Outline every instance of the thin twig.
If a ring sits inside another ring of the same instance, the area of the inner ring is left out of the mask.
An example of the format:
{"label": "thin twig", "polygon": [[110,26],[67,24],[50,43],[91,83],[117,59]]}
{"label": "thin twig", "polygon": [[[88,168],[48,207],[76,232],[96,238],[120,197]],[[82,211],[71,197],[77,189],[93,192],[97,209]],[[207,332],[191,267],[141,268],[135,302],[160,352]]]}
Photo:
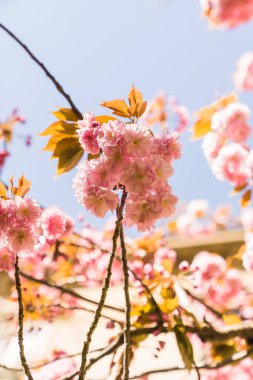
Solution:
{"label": "thin twig", "polygon": [[[21,271],[20,270],[20,275],[25,278],[31,281],[44,285],[48,286],[48,287],[57,289],[63,293],[69,294],[70,295],[81,300],[88,302],[97,306],[98,304],[99,303],[95,301],[83,296],[76,292],[70,289],[65,288],[56,284],[53,284],[43,279],[38,279],[28,274]],[[123,312],[124,310],[125,309],[115,307],[110,305],[105,304],[104,307],[118,312]]]}
{"label": "thin twig", "polygon": [[142,280],[133,270],[129,269],[129,270],[134,277],[139,283],[140,281],[141,286],[145,289],[151,300],[156,309],[158,316],[158,322],[159,326],[163,326],[163,316],[162,312],[153,295],[150,289],[149,288]]}
{"label": "thin twig", "polygon": [[[207,364],[196,367],[198,368],[198,376],[200,376],[199,371],[200,370],[216,370],[231,364],[235,364],[243,360],[252,355],[253,351],[253,347],[247,351],[241,356],[237,358],[234,358],[234,356],[232,356],[220,362],[215,365],[211,365]],[[140,374],[130,377],[130,380],[134,380],[147,376],[154,374],[164,373],[178,371],[187,371],[187,368],[183,367],[179,367],[175,366],[175,367],[164,368],[155,370],[146,371]]]}
{"label": "thin twig", "polygon": [[21,283],[19,275],[19,259],[17,254],[16,258],[15,267],[15,281],[18,297],[18,307],[19,305],[18,320],[19,328],[18,333],[18,337],[20,356],[21,363],[24,369],[26,375],[29,380],[33,380],[32,374],[31,374],[29,366],[26,359],[24,347],[23,328],[24,311],[23,306],[22,294],[22,290]]}
{"label": "thin twig", "polygon": [[124,380],[128,380],[129,378],[130,355],[131,351],[131,345],[130,336],[131,322],[130,318],[131,312],[131,305],[129,293],[129,276],[128,271],[127,254],[125,244],[123,228],[121,224],[120,232],[120,236],[122,256],[122,265],[124,276],[124,289],[126,308],[126,322],[124,334],[125,351],[124,358],[123,372]]}
{"label": "thin twig", "polygon": [[66,93],[61,85],[56,79],[48,70],[42,62],[40,62],[27,46],[12,32],[5,26],[1,23],[0,22],[0,27],[25,50],[34,62],[43,70],[46,75],[53,83],[58,91],[58,92],[62,94],[69,104],[71,108],[77,115],[81,120],[82,116],[82,115],[72,100],[69,94]]}
{"label": "thin twig", "polygon": [[216,310],[212,307],[204,302],[205,301],[195,295],[192,294],[188,289],[184,288],[184,290],[187,294],[189,296],[193,299],[200,303],[201,304],[205,307],[215,315],[219,318],[222,318],[222,313]]}
{"label": "thin twig", "polygon": [[101,294],[100,300],[98,306],[96,310],[94,319],[87,333],[85,342],[84,343],[82,353],[82,357],[79,375],[79,380],[84,380],[87,369],[86,366],[89,349],[93,334],[95,330],[100,319],[101,313],[104,306],[105,301],[110,284],[110,282],[112,271],[112,267],[117,247],[117,241],[120,233],[120,229],[123,216],[123,210],[125,203],[126,197],[126,193],[123,192],[120,205],[118,209],[118,215],[113,236],[112,241],[113,243],[112,252],[110,256],[109,262],[105,279]]}

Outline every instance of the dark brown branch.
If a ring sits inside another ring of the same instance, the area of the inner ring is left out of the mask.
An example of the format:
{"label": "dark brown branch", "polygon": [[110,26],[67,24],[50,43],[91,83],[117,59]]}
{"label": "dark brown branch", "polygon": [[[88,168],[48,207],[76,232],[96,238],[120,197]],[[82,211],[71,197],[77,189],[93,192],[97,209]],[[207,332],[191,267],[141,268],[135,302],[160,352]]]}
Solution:
{"label": "dark brown branch", "polygon": [[79,380],[84,380],[87,369],[86,366],[88,353],[92,338],[94,332],[97,326],[100,319],[102,310],[104,306],[105,301],[110,284],[110,282],[112,271],[112,267],[116,252],[117,246],[117,242],[120,232],[121,224],[123,217],[123,211],[127,194],[123,192],[121,200],[120,205],[117,211],[117,219],[113,236],[112,240],[113,244],[112,251],[110,256],[109,263],[107,269],[106,276],[102,290],[100,300],[98,306],[96,310],[94,319],[87,333],[85,342],[84,343],[82,353],[82,357],[79,375]]}
{"label": "dark brown branch", "polygon": [[184,288],[184,290],[187,294],[189,296],[193,299],[201,304],[215,315],[217,316],[215,317],[222,318],[222,313],[216,310],[209,305],[205,303],[202,299],[192,294],[189,290]]}
{"label": "dark brown branch", "polygon": [[[216,370],[220,368],[224,367],[228,365],[233,365],[245,359],[253,354],[253,348],[251,348],[244,354],[237,358],[234,358],[234,355],[220,362],[215,365],[211,365],[207,364],[200,366],[197,367],[199,372],[199,370]],[[186,369],[188,368],[175,366],[176,367],[163,368],[155,370],[146,371],[142,373],[132,377],[130,377],[130,380],[135,380],[149,375],[163,373],[178,371],[189,371]]]}
{"label": "dark brown branch", "polygon": [[82,116],[82,115],[72,100],[69,94],[66,93],[61,85],[56,79],[48,70],[43,63],[39,61],[36,57],[31,51],[17,36],[1,23],[0,24],[0,28],[1,28],[13,39],[20,45],[37,65],[43,70],[46,75],[53,83],[58,91],[58,92],[62,94],[69,104],[71,108],[77,115],[81,120]]}
{"label": "dark brown branch", "polygon": [[125,244],[123,228],[121,224],[120,233],[121,248],[122,256],[122,265],[124,276],[124,289],[126,308],[126,322],[124,334],[125,351],[124,358],[124,363],[123,368],[124,372],[123,377],[124,375],[124,380],[128,380],[129,378],[130,355],[131,351],[130,333],[131,325],[130,314],[131,316],[131,303],[129,293],[129,278],[127,258],[127,254]]}
{"label": "dark brown branch", "polygon": [[26,375],[29,380],[33,380],[33,378],[28,364],[26,359],[24,347],[23,326],[24,313],[22,295],[22,288],[20,279],[19,274],[19,259],[17,254],[16,258],[15,267],[15,281],[18,297],[18,304],[19,308],[18,317],[18,323],[19,327],[18,334],[18,339],[21,363],[24,369],[24,371]]}
{"label": "dark brown branch", "polygon": [[[57,289],[61,292],[67,294],[68,294],[76,298],[87,302],[96,305],[98,305],[98,302],[95,301],[83,296],[76,292],[70,289],[65,288],[56,284],[53,284],[43,279],[38,279],[28,274],[21,271],[20,270],[20,275],[25,278],[31,281],[44,285],[48,286],[48,287]],[[104,307],[118,312],[123,312],[124,310],[120,308],[115,307],[110,305],[105,304]]]}
{"label": "dark brown branch", "polygon": [[149,288],[142,280],[133,270],[129,269],[129,270],[134,277],[139,283],[140,281],[141,286],[145,289],[151,300],[156,309],[158,316],[158,322],[159,326],[163,327],[163,317],[162,312],[153,295],[150,289]]}

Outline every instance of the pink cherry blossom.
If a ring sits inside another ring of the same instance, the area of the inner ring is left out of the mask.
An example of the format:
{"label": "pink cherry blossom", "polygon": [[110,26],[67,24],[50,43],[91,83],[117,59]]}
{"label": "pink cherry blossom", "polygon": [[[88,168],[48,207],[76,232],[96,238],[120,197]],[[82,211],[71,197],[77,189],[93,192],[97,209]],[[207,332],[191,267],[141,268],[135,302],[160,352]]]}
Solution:
{"label": "pink cherry blossom", "polygon": [[226,262],[222,257],[216,254],[211,254],[208,252],[200,252],[195,256],[191,265],[191,270],[195,270],[194,275],[197,280],[197,281],[200,285],[203,282],[211,280],[209,279],[217,278],[224,275],[226,271],[227,267]]}
{"label": "pink cherry blossom", "polygon": [[107,211],[112,210],[111,211],[115,210],[118,203],[118,195],[109,189],[93,185],[89,187],[88,187],[83,195],[81,202],[87,210],[89,210],[97,216],[100,217],[104,217],[107,212]]}
{"label": "pink cherry blossom", "polygon": [[251,129],[248,124],[248,120],[250,116],[250,111],[247,105],[235,102],[230,104],[222,110],[215,112],[212,118],[212,122],[211,126],[212,130],[216,132],[224,138],[228,138],[235,142],[241,143],[248,139],[251,133]]}
{"label": "pink cherry blossom", "polygon": [[0,242],[0,271],[7,271],[7,272],[13,269],[14,267],[15,259],[15,255],[13,251],[9,249],[9,248],[7,244],[8,243]]}
{"label": "pink cherry blossom", "polygon": [[210,23],[213,27],[228,28],[232,28],[236,27],[241,24],[247,22],[253,18],[253,1],[251,0],[201,0],[201,2],[203,13],[208,18]]}
{"label": "pink cherry blossom", "polygon": [[25,220],[27,224],[28,223],[34,223],[39,217],[41,213],[41,209],[38,203],[30,198],[25,198],[17,197],[15,198],[16,214],[16,218],[19,220]]}
{"label": "pink cherry blossom", "polygon": [[43,233],[46,239],[49,244],[53,243],[63,235],[66,231],[66,218],[60,209],[56,207],[52,207],[48,208],[44,211],[43,212],[41,216],[41,227],[43,231]]}
{"label": "pink cherry blossom", "polygon": [[91,113],[85,113],[83,116],[83,120],[79,121],[78,122],[78,126],[77,133],[79,137],[79,141],[83,148],[83,149],[92,154],[98,154],[99,152],[99,147],[96,139],[98,132],[100,124],[95,120],[93,113],[89,112]]}
{"label": "pink cherry blossom", "polygon": [[204,155],[209,163],[211,163],[217,156],[224,142],[223,143],[223,138],[218,134],[213,132],[209,132],[204,136],[202,144],[202,148]]}
{"label": "pink cherry blossom", "polygon": [[29,225],[24,225],[20,224],[22,225],[18,225],[10,226],[10,227],[7,233],[7,236],[13,251],[17,253],[24,250],[31,251],[33,250],[35,244],[36,236],[31,226]]}
{"label": "pink cherry blossom", "polygon": [[248,151],[244,147],[239,144],[235,143],[231,143],[221,148],[218,155],[212,163],[212,169],[213,173],[218,179],[222,181],[227,180],[235,186],[240,186],[246,184],[247,180],[250,175],[250,171],[246,164],[247,163]]}
{"label": "pink cherry blossom", "polygon": [[237,68],[234,77],[234,83],[236,87],[240,90],[248,91],[253,89],[253,52],[249,51],[242,55],[242,56],[237,63]]}
{"label": "pink cherry blossom", "polygon": [[145,127],[141,125],[135,124],[129,124],[125,126],[122,145],[123,147],[124,155],[135,158],[141,158],[146,156],[150,151],[152,144],[152,136],[150,131]]}

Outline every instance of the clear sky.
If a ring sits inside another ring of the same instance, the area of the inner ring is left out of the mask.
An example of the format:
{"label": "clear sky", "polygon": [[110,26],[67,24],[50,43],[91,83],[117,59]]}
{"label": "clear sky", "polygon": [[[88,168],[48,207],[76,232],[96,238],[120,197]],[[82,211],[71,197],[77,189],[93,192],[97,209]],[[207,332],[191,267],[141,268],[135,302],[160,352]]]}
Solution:
{"label": "clear sky", "polygon": [[[16,33],[47,66],[73,98],[81,111],[93,110],[97,113],[104,112],[98,105],[101,101],[126,96],[132,82],[142,91],[146,99],[150,99],[161,90],[175,96],[193,112],[212,101],[217,94],[224,94],[232,89],[232,76],[236,61],[245,51],[253,49],[253,23],[249,23],[231,31],[212,31],[205,20],[200,17],[200,6],[197,0],[18,0],[0,0],[0,20]],[[60,106],[68,105],[41,71],[29,58],[19,46],[0,30],[0,119],[4,119],[14,107],[18,107],[20,111],[27,119],[27,124],[19,128],[34,136],[32,148],[28,150],[20,140],[16,138],[11,148],[12,154],[2,176],[6,180],[12,175],[19,176],[23,171],[32,182],[32,196],[44,205],[57,204],[73,216],[82,210],[72,193],[72,181],[74,171],[55,179],[55,161],[49,159],[49,154],[40,151],[46,141],[37,135],[55,120],[49,112]],[[175,194],[186,201],[196,198],[207,198],[213,206],[223,202],[237,204],[238,198],[228,198],[230,187],[226,184],[217,181],[212,175],[202,153],[199,142],[190,142],[190,134],[185,134],[182,159],[177,163],[172,181]],[[253,106],[252,94],[241,94],[240,99]],[[96,219],[86,214],[89,221],[94,223]]]}

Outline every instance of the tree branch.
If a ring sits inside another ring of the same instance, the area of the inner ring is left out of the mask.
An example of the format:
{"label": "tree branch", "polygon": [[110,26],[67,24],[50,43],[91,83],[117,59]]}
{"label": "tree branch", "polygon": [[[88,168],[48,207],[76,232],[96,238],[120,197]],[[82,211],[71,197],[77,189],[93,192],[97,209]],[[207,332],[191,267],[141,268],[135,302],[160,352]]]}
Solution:
{"label": "tree branch", "polygon": [[123,228],[121,224],[120,232],[120,236],[122,256],[122,265],[124,276],[124,289],[126,308],[126,322],[124,336],[125,349],[124,360],[124,364],[123,368],[124,372],[124,380],[128,380],[129,378],[129,369],[130,361],[131,347],[130,336],[131,322],[130,318],[131,312],[131,305],[129,293],[129,276],[128,271],[127,254],[125,244]]}
{"label": "tree branch", "polygon": [[[83,296],[76,292],[70,289],[65,288],[56,284],[53,284],[43,279],[38,279],[28,274],[21,271],[20,270],[20,275],[25,278],[29,280],[49,287],[52,288],[58,289],[59,291],[63,293],[68,294],[76,298],[87,302],[96,305],[98,305],[98,302],[95,301]],[[105,304],[104,307],[118,312],[122,312],[125,310],[120,308]]]}
{"label": "tree branch", "polygon": [[13,39],[20,45],[37,65],[43,70],[46,75],[53,83],[58,91],[58,92],[62,94],[69,104],[72,110],[77,114],[80,119],[82,118],[82,115],[72,100],[69,94],[66,93],[61,85],[56,79],[48,70],[43,63],[39,61],[36,57],[31,51],[17,36],[1,23],[0,24],[0,28],[1,28]]}
{"label": "tree branch", "polygon": [[[234,358],[235,355],[232,356],[220,362],[215,365],[211,365],[207,364],[203,365],[197,367],[199,372],[199,370],[216,370],[231,364],[233,365],[245,359],[253,354],[253,348],[251,348],[238,358]],[[163,373],[178,371],[189,371],[186,369],[188,368],[175,366],[176,367],[163,368],[155,370],[146,371],[140,374],[130,377],[130,380],[135,380],[149,375]]]}
{"label": "tree branch", "polygon": [[87,369],[86,366],[89,349],[93,334],[98,324],[105,301],[110,284],[110,282],[112,271],[112,267],[116,252],[117,246],[117,242],[120,232],[121,224],[123,217],[123,211],[126,199],[127,194],[123,192],[120,205],[117,211],[117,219],[113,236],[112,240],[113,242],[112,253],[111,253],[107,270],[106,276],[102,290],[100,300],[98,306],[96,310],[94,319],[90,327],[86,336],[86,340],[84,343],[82,353],[82,357],[79,375],[79,380],[84,380]]}
{"label": "tree branch", "polygon": [[22,289],[21,283],[19,275],[19,264],[18,266],[19,259],[17,254],[16,258],[15,267],[15,280],[18,297],[18,307],[19,305],[18,320],[19,327],[18,336],[19,347],[20,353],[20,359],[26,375],[29,380],[33,380],[32,374],[31,374],[29,366],[26,359],[24,347],[23,328],[24,310],[23,310]]}

